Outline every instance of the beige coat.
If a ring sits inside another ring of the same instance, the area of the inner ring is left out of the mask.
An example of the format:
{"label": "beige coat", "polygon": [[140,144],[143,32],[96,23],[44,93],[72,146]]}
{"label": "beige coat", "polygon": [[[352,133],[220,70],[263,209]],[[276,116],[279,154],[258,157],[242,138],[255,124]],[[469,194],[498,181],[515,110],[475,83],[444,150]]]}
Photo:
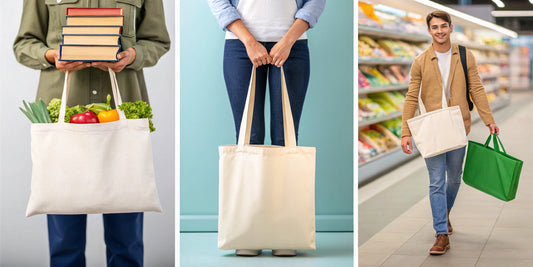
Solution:
{"label": "beige coat", "polygon": [[[408,90],[404,104],[402,120],[402,136],[411,136],[409,128],[407,124],[407,120],[414,117],[416,109],[418,105],[418,97],[421,83],[423,85],[421,97],[427,112],[433,111],[441,108],[442,104],[442,95],[443,89],[442,80],[435,52],[432,45],[415,59],[411,68],[411,77]],[[450,99],[447,106],[453,106],[458,105],[462,113],[465,128],[467,135],[470,131],[471,125],[471,117],[466,97],[466,82],[460,58],[458,45],[452,43],[452,50],[450,76]],[[473,54],[467,49],[467,66],[470,89],[470,94],[473,102],[485,125],[491,124],[495,124],[490,108],[485,91],[480,79],[477,66]]]}

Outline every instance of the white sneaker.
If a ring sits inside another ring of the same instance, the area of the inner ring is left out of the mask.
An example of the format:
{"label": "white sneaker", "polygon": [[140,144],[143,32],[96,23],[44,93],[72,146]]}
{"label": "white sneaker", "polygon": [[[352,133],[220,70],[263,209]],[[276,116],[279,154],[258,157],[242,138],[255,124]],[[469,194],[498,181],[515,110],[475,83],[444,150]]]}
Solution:
{"label": "white sneaker", "polygon": [[277,256],[286,256],[284,257],[296,256],[296,250],[286,249],[278,249],[276,250],[272,250],[272,255]]}
{"label": "white sneaker", "polygon": [[236,251],[235,249],[235,254],[239,256],[256,256],[260,255],[262,251],[260,250],[242,249],[237,249]]}

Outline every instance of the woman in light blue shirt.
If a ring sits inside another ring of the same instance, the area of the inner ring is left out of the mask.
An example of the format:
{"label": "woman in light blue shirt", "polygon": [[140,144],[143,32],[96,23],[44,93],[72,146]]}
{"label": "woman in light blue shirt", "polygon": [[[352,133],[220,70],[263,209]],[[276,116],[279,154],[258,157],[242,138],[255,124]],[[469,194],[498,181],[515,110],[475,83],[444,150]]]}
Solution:
{"label": "woman in light blue shirt", "polygon": [[[237,140],[248,89],[252,68],[256,67],[256,90],[252,130],[250,140],[250,144],[264,144],[265,132],[264,110],[267,80],[269,85],[270,105],[270,132],[272,145],[284,146],[282,105],[281,94],[281,66],[283,66],[287,85],[296,134],[298,139],[298,128],[310,74],[309,54],[306,31],[316,25],[325,5],[325,0],[209,0],[208,3],[220,26],[226,32],[223,65],[224,77],[235,123],[236,135]],[[261,250],[238,249],[235,254],[243,256],[255,256],[260,254]],[[273,250],[273,256],[296,256],[295,250],[282,250]]]}

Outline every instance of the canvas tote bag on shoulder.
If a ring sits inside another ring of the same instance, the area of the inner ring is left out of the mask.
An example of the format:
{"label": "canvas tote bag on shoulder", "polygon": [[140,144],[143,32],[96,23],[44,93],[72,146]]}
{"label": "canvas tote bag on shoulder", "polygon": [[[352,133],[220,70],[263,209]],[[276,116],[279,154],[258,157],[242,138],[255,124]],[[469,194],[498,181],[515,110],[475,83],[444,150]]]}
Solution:
{"label": "canvas tote bag on shoulder", "polygon": [[428,158],[466,146],[468,141],[460,108],[459,106],[448,107],[446,102],[444,88],[442,94],[442,108],[431,112],[427,112],[421,98],[422,85],[419,91],[418,100],[420,115],[410,119],[407,122],[416,146],[423,158]]}
{"label": "canvas tote bag on shoulder", "polygon": [[[123,111],[118,110],[120,120],[108,123],[74,124],[64,122],[66,106],[69,90],[70,73],[66,72],[58,123],[35,123],[31,125],[31,154],[33,165],[32,171],[31,190],[26,216],[38,214],[77,214],[100,213],[120,213],[150,211],[161,211],[155,180],[152,151],[148,119],[126,119]],[[115,73],[109,69],[114,100],[117,108],[122,102]]]}
{"label": "canvas tote bag on shoulder", "polygon": [[315,210],[314,195],[315,173],[315,148],[297,146],[294,126],[283,69],[281,69],[282,94],[284,125],[285,146],[250,145],[250,139],[255,93],[255,67],[252,74],[239,134],[238,145],[219,146],[219,205],[218,248],[224,249],[315,249]]}

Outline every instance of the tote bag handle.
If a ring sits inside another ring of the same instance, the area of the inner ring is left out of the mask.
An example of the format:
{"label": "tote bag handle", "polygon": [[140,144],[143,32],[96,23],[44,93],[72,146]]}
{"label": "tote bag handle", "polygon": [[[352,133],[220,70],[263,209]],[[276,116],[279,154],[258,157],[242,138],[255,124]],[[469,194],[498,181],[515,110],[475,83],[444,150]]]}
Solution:
{"label": "tote bag handle", "polygon": [[[113,98],[115,103],[115,107],[119,115],[119,120],[125,120],[126,118],[124,112],[117,107],[122,104],[122,100],[120,94],[115,72],[108,68],[108,72],[109,72],[112,90]],[[58,123],[64,123],[65,116],[66,110],[66,105],[70,88],[71,73],[68,70],[65,75],[65,79],[64,84],[62,95],[60,110],[58,119]]]}
{"label": "tote bag handle", "polygon": [[[250,139],[253,116],[254,105],[256,84],[256,68],[253,67],[247,96],[244,109],[243,116],[241,122],[239,133],[238,146],[250,145]],[[296,147],[296,138],[294,125],[286,83],[283,67],[281,67],[281,79],[282,101],[285,147]]]}
{"label": "tote bag handle", "polygon": [[[492,136],[493,141],[493,145],[495,150],[501,152],[503,151],[504,154],[507,154],[504,148],[503,144],[500,139],[498,135],[493,133],[489,135],[484,145],[484,147],[488,147],[491,138]],[[500,149],[501,146],[501,151]]]}

